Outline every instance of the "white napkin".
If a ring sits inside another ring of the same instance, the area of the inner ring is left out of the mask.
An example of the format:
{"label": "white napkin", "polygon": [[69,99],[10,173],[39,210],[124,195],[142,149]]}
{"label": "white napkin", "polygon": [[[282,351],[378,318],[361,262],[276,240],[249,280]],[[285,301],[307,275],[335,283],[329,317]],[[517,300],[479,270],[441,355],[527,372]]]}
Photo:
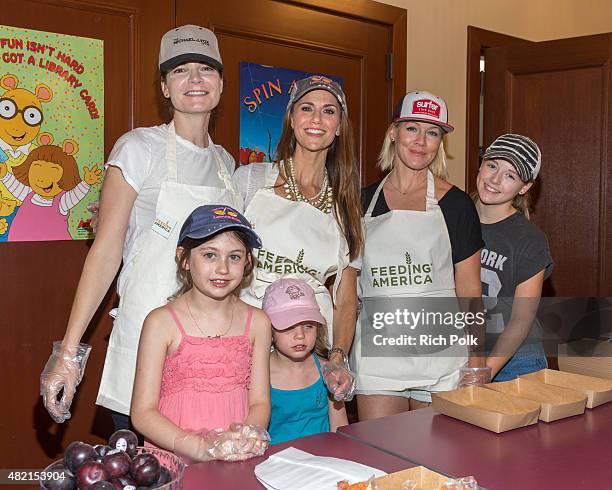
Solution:
{"label": "white napkin", "polygon": [[366,480],[373,475],[377,477],[387,475],[383,471],[351,461],[330,457],[321,457],[290,447],[271,456],[265,461],[256,466],[254,472],[258,480],[269,490],[291,490],[295,489],[306,490],[335,490],[337,482],[345,479],[353,483]]}

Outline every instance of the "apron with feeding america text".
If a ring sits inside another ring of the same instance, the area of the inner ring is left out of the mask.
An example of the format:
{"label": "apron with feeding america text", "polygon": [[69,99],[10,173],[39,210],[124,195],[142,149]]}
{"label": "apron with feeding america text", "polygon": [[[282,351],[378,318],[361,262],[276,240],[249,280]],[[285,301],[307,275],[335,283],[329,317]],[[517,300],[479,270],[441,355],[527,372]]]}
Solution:
{"label": "apron with feeding america text", "polygon": [[276,194],[273,188],[279,172],[271,166],[266,172],[264,187],[257,191],[245,211],[245,215],[262,241],[264,247],[256,251],[257,266],[254,270],[251,283],[240,292],[243,301],[260,308],[265,291],[271,283],[280,278],[298,278],[306,281],[313,288],[320,309],[327,322],[329,339],[332,343],[332,328],[333,308],[332,299],[325,285],[326,280],[336,274],[333,289],[334,298],[341,279],[343,269],[348,265],[348,246],[333,213],[324,213],[307,203],[290,201]]}
{"label": "apron with feeding america text", "polygon": [[119,305],[110,338],[100,387],[96,403],[124,414],[129,414],[139,338],[144,319],[149,312],[167,302],[167,298],[177,291],[179,285],[176,278],[175,256],[178,238],[181,227],[187,217],[196,207],[206,204],[230,205],[241,212],[243,204],[241,196],[234,190],[229,173],[210,138],[209,145],[220,178],[225,187],[215,187],[177,183],[176,137],[174,123],[170,123],[167,130],[166,153],[167,175],[162,182],[156,205],[155,220],[151,228],[141,233],[136,239],[133,245],[135,252],[133,260],[124,265],[118,283]]}
{"label": "apron with feeding america text", "polygon": [[[442,297],[455,298],[454,268],[450,240],[443,214],[435,197],[434,175],[428,170],[427,182],[426,211],[392,210],[380,216],[372,217],[372,213],[388,175],[380,183],[364,216],[365,243],[361,273],[358,284],[360,298]],[[465,365],[467,360],[467,348],[456,346],[429,357],[422,355],[406,355],[399,357],[386,357],[362,356],[361,343],[363,330],[372,328],[363,308],[358,320],[355,338],[350,358],[352,368],[356,371],[357,391],[401,391],[413,388],[431,391],[441,391],[456,388],[459,376],[459,368]],[[390,272],[402,270],[404,277],[391,277]],[[399,300],[392,307],[400,305]],[[380,347],[382,354],[386,347]],[[410,306],[416,303],[406,302]]]}

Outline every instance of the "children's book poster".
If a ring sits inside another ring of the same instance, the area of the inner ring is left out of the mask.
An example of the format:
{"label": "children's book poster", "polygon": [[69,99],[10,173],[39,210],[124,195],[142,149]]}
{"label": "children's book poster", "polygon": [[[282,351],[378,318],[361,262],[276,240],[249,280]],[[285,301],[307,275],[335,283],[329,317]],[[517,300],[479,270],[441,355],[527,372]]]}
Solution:
{"label": "children's book poster", "polygon": [[324,75],[342,85],[342,78],[325,74],[308,72],[264,65],[248,62],[240,62],[240,165],[256,162],[270,162],[274,160],[277,145],[281,136],[283,120],[289,98],[289,92],[295,81],[313,75]]}
{"label": "children's book poster", "polygon": [[89,239],[93,236],[89,224],[91,214],[86,208],[87,204],[98,200],[103,176],[104,146],[103,116],[104,100],[103,41],[99,40],[0,25],[0,241],[5,242]]}

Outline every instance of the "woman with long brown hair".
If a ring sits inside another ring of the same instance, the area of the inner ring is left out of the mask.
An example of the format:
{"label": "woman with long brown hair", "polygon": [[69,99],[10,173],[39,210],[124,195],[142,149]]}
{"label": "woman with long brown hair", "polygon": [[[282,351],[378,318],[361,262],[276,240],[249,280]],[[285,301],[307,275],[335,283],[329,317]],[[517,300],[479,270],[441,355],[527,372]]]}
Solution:
{"label": "woman with long brown hair", "polygon": [[[245,214],[262,239],[263,247],[257,254],[257,263],[252,282],[241,292],[245,301],[260,307],[266,287],[280,277],[296,277],[307,281],[315,291],[317,301],[330,329],[329,335],[332,345],[326,382],[338,400],[352,395],[353,380],[346,368],[346,354],[351,346],[357,306],[356,287],[356,270],[347,265],[360,254],[363,241],[358,173],[352,131],[348,117],[345,95],[337,83],[323,76],[312,76],[296,82],[292,90],[274,163],[249,165],[238,169],[234,175],[234,182],[245,198]],[[335,276],[331,296],[325,283]]]}

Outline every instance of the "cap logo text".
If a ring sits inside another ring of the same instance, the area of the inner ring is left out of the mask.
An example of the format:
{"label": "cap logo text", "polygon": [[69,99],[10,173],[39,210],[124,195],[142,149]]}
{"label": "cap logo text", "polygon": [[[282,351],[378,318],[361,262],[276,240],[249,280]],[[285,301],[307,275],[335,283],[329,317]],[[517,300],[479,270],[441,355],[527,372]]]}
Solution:
{"label": "cap logo text", "polygon": [[197,39],[195,38],[192,37],[188,38],[175,38],[173,42],[174,45],[179,44],[185,42],[197,42],[202,44],[206,46],[210,46],[210,42],[206,39]]}
{"label": "cap logo text", "polygon": [[433,101],[429,99],[422,99],[413,102],[412,113],[426,115],[438,118],[440,117],[440,105]]}

